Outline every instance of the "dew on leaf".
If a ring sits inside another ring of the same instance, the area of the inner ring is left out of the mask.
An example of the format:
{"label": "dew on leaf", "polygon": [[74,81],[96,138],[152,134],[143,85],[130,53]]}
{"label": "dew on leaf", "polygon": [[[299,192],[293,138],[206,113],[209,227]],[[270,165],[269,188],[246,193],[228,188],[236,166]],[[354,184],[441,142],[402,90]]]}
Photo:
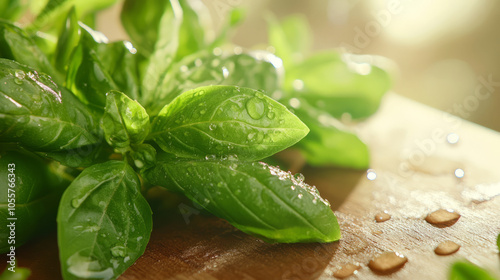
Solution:
{"label": "dew on leaf", "polygon": [[207,160],[212,160],[216,159],[216,155],[212,155],[214,154],[210,155],[206,155],[205,158]]}
{"label": "dew on leaf", "polygon": [[84,200],[76,198],[71,200],[71,204],[73,208],[78,208],[82,202]]}
{"label": "dew on leaf", "polygon": [[296,180],[300,182],[303,182],[305,180],[305,176],[301,173],[298,173],[294,175]]}
{"label": "dew on leaf", "polygon": [[15,77],[19,79],[23,79],[25,78],[25,74],[24,71],[20,70],[16,70],[15,73]]}
{"label": "dew on leaf", "polygon": [[140,168],[144,167],[144,163],[143,162],[139,160],[135,160],[134,163],[136,167],[140,169]]}
{"label": "dew on leaf", "polygon": [[252,97],[254,98],[249,99],[246,104],[246,109],[249,116],[254,119],[257,120],[262,118],[264,114],[265,110],[265,102],[257,97]]}
{"label": "dew on leaf", "polygon": [[267,115],[268,118],[272,120],[273,118],[274,120],[275,114],[275,113],[271,111],[269,111]]}
{"label": "dew on leaf", "polygon": [[90,257],[84,256],[79,252],[77,252],[67,259],[67,271],[71,274],[79,278],[91,279],[109,279],[113,278],[114,272],[112,267],[104,268],[100,265],[99,261],[94,259]]}
{"label": "dew on leaf", "polygon": [[127,248],[123,246],[116,246],[112,248],[111,249],[111,254],[115,257],[125,257],[127,252]]}

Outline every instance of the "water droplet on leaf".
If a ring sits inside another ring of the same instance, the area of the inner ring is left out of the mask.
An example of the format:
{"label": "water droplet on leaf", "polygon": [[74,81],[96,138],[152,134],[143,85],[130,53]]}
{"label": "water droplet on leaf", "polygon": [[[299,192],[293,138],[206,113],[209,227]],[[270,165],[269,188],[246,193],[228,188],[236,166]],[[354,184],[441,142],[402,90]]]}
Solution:
{"label": "water droplet on leaf", "polygon": [[257,120],[262,118],[264,114],[265,108],[265,102],[257,97],[252,97],[254,98],[249,99],[246,104],[246,109],[249,116],[254,119]]}
{"label": "water droplet on leaf", "polygon": [[115,257],[125,257],[127,252],[127,248],[123,246],[116,246],[112,248],[111,249],[111,254]]}
{"label": "water droplet on leaf", "polygon": [[297,181],[302,182],[305,180],[305,176],[301,173],[296,173],[298,174],[294,174],[296,175],[294,176]]}
{"label": "water droplet on leaf", "polygon": [[73,208],[78,208],[80,205],[82,201],[82,200],[75,198],[76,199],[72,199],[71,204]]}
{"label": "water droplet on leaf", "polygon": [[142,169],[140,168],[144,167],[144,163],[143,162],[139,160],[135,160],[134,163],[135,164],[137,168]]}
{"label": "water droplet on leaf", "polygon": [[25,74],[24,71],[20,70],[16,70],[15,73],[15,77],[19,79],[23,79],[25,78]]}

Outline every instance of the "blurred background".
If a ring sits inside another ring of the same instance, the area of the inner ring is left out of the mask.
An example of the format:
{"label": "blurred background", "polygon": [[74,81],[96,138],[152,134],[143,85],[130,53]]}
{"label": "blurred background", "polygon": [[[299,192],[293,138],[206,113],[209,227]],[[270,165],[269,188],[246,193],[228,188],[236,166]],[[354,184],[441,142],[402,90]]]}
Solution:
{"label": "blurred background", "polygon": [[[500,25],[500,1],[492,0],[442,0],[438,1],[426,0],[313,0],[307,1],[293,0],[203,0],[210,10],[216,26],[232,7],[244,7],[246,11],[246,19],[241,25],[233,38],[235,43],[248,48],[258,45],[263,46],[267,41],[267,24],[265,18],[269,10],[279,18],[298,13],[305,15],[310,23],[314,41],[313,50],[340,48],[358,54],[372,54],[386,57],[393,61],[396,66],[393,90],[399,94],[495,130],[500,131],[500,33],[497,29]],[[118,26],[120,8],[116,6],[101,13],[98,19],[98,28],[112,40],[126,38],[125,32]]]}

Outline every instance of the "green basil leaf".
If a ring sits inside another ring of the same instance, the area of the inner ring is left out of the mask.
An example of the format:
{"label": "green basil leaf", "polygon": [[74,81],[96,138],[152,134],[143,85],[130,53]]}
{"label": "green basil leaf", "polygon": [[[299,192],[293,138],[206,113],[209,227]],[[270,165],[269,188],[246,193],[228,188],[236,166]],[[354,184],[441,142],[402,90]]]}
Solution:
{"label": "green basil leaf", "polygon": [[69,10],[73,7],[78,11],[81,16],[81,18],[85,18],[97,11],[105,8],[110,6],[118,0],[49,0],[31,25],[29,29],[40,29],[45,26],[50,26],[58,22],[62,22]]}
{"label": "green basil leaf", "polygon": [[99,43],[108,43],[107,38],[101,33],[93,30],[80,22],[81,30],[81,37],[78,45],[72,54],[68,68],[66,82],[69,89],[85,104],[89,105],[95,110],[102,111],[106,102],[106,98],[105,94],[111,90],[119,89],[108,72],[106,67],[99,58],[96,50]]}
{"label": "green basil leaf", "polygon": [[113,152],[113,150],[108,148],[101,141],[97,144],[93,145],[87,145],[72,149],[64,149],[56,151],[46,152],[36,152],[41,156],[55,160],[66,166],[75,168],[84,167],[88,167],[97,163],[101,163],[107,161],[109,157]]}
{"label": "green basil leaf", "polygon": [[284,149],[296,143],[308,133],[308,128],[282,105],[268,97],[259,91],[231,86],[209,86],[198,88],[184,93],[165,106],[153,122],[150,137],[165,151],[182,157],[201,158],[208,156],[222,156],[236,155],[242,160],[256,160],[264,158]]}
{"label": "green basil leaf", "polygon": [[72,7],[68,14],[65,22],[59,35],[55,55],[55,66],[62,71],[66,71],[67,67],[69,63],[71,54],[76,46],[77,46],[80,39],[80,29],[76,12],[74,7]]}
{"label": "green basil leaf", "polygon": [[337,120],[332,117],[328,114],[308,104],[305,100],[296,98],[288,102],[294,106],[293,112],[309,127],[310,131],[308,135],[297,144],[309,164],[318,166],[331,165],[342,167],[360,169],[365,169],[369,167],[370,160],[370,156],[368,148],[356,135],[347,129]]}
{"label": "green basil leaf", "polygon": [[163,34],[168,34],[169,38],[167,41],[172,42],[171,54],[176,53],[175,57],[180,58],[189,55],[198,51],[205,47],[205,25],[211,23],[202,15],[208,15],[209,11],[200,0],[192,1],[181,0],[173,2],[170,6],[167,1],[159,1],[146,0],[142,1],[132,0],[126,0],[123,7],[121,15],[122,23],[133,42],[144,56],[148,57],[161,47],[156,45],[160,39],[161,42]]}
{"label": "green basil leaf", "polygon": [[[205,47],[205,29],[203,24],[207,24],[200,18],[199,14],[209,14],[208,9],[204,5],[202,1],[198,1],[178,0],[183,12],[183,18],[179,33],[179,45],[176,56],[177,60],[181,58],[199,51]],[[200,11],[194,9],[195,5]]]}
{"label": "green basil leaf", "polygon": [[0,57],[17,61],[18,62],[27,65],[40,72],[42,72],[52,76],[57,81],[62,80],[59,75],[49,61],[45,54],[41,51],[32,38],[30,38],[26,32],[13,24],[5,21],[0,20]]}
{"label": "green basil leaf", "polygon": [[156,92],[161,91],[163,78],[172,66],[178,49],[179,43],[180,25],[181,27],[183,16],[183,12],[178,0],[171,0],[169,5],[167,5],[166,9],[160,19],[158,31],[158,39],[155,43],[154,51],[149,58],[142,80],[142,94],[154,100],[160,95]]}
{"label": "green basil leaf", "polygon": [[168,71],[154,94],[149,96],[149,99],[145,100],[148,110],[151,115],[156,115],[164,105],[169,103],[181,93],[198,87],[212,85],[232,85],[256,89],[264,91],[267,95],[271,95],[279,89],[280,83],[281,60],[272,54],[265,52],[256,52],[249,54],[231,54],[222,56],[203,51],[187,57],[177,63]]}
{"label": "green basil leaf", "polygon": [[139,87],[139,79],[136,53],[138,52],[131,43],[127,41],[118,41],[107,44],[98,44],[96,51],[101,64],[109,74],[117,88],[131,98],[137,100],[140,98]]}
{"label": "green basil leaf", "polygon": [[306,99],[311,104],[327,112],[335,117],[339,117],[345,113],[349,113],[353,119],[365,118],[374,113],[378,109],[382,96],[390,89],[390,79],[388,75],[384,70],[366,63],[344,62],[339,53],[329,51],[314,55],[295,67],[287,68],[285,83],[285,90],[295,96]]}
{"label": "green basil leaf", "polygon": [[123,6],[121,13],[121,22],[130,37],[133,44],[139,49],[139,53],[148,58],[154,51],[155,45],[157,41],[160,28],[160,21],[165,12],[171,9],[169,5],[168,1],[147,0],[125,0]]}
{"label": "green basil leaf", "polygon": [[88,145],[93,145],[100,142],[95,130],[92,114],[69,93],[57,87],[48,76],[44,75],[10,60],[0,59],[0,134],[2,142],[16,142],[35,151],[59,151],[65,149],[72,149]]}
{"label": "green basil leaf", "polygon": [[500,250],[500,233],[497,238],[497,245],[499,252]]}
{"label": "green basil leaf", "polygon": [[262,238],[266,240],[288,243],[295,242],[331,242],[340,239],[340,231],[336,218],[327,201],[321,198],[316,188],[308,185],[298,178],[275,167],[262,163],[253,163],[233,161],[191,160],[172,161],[158,162],[156,167],[145,172],[144,176],[149,182],[182,192],[189,198],[217,216],[225,219],[242,231]]}
{"label": "green basil leaf", "polygon": [[305,53],[308,52],[311,46],[312,38],[312,32],[306,18],[301,15],[296,15],[285,18],[282,22],[278,22],[275,18],[269,18],[269,44],[275,48],[275,54],[282,59],[286,67],[290,65],[294,65],[301,62]]}
{"label": "green basil leaf", "polygon": [[[57,36],[47,33],[39,31],[34,34],[31,34],[31,37],[37,46],[50,62],[52,62],[54,58],[57,45]],[[54,68],[56,72],[52,75],[57,75],[58,81],[63,81],[64,72],[63,74],[60,69]]]}
{"label": "green basil leaf", "polygon": [[91,166],[83,171],[72,183],[65,192],[61,200],[57,219],[58,225],[58,242],[63,275],[64,279],[115,279],[121,274],[143,254],[149,239],[152,228],[152,217],[151,210],[147,202],[140,192],[140,183],[139,179],[131,167],[124,162],[118,161],[108,161],[108,162]]}
{"label": "green basil leaf", "polygon": [[[0,152],[0,184],[2,188],[0,195],[0,217],[4,222],[0,228],[0,253],[8,252],[11,246],[19,247],[41,232],[51,229],[51,225],[55,226],[55,219],[59,200],[65,187],[69,185],[69,181],[59,177],[55,180],[50,172],[47,164],[38,157],[32,153],[13,150]],[[16,234],[15,239],[8,238],[10,231],[8,218],[14,218],[18,218],[15,222],[15,228]],[[16,205],[12,216],[9,208],[9,202]]]}
{"label": "green basil leaf", "polygon": [[22,3],[24,2],[20,0],[5,0],[0,2],[0,19],[4,19],[12,21],[16,21],[23,13],[26,9],[27,7],[26,3]]}
{"label": "green basil leaf", "polygon": [[451,267],[449,276],[449,280],[495,280],[496,278],[492,276],[489,272],[469,262],[465,261],[456,261]]}
{"label": "green basil leaf", "polygon": [[123,153],[130,150],[130,144],[141,144],[149,133],[150,127],[149,117],[145,110],[138,102],[131,99],[123,93],[116,91],[111,91],[106,94],[107,98],[105,110],[101,120],[101,126],[104,132],[106,141],[113,147]]}

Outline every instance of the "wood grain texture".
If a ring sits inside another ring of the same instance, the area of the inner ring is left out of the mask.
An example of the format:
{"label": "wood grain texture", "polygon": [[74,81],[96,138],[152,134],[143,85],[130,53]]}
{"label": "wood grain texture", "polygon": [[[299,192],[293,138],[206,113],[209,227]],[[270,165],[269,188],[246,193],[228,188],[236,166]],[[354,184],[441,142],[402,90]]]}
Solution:
{"label": "wood grain texture", "polygon": [[[500,229],[500,134],[450,116],[390,93],[377,114],[355,129],[370,147],[372,158],[371,171],[377,174],[376,180],[367,180],[366,172],[331,168],[314,168],[306,165],[301,171],[306,177],[306,182],[316,185],[323,196],[331,202],[339,220],[343,236],[342,240],[328,244],[268,244],[241,232],[222,220],[201,212],[186,217],[179,214],[179,205],[197,210],[189,201],[175,198],[159,206],[154,216],[154,230],[145,254],[119,278],[121,280],[184,279],[334,279],[332,273],[347,263],[361,264],[358,274],[346,279],[446,279],[449,264],[458,259],[467,259],[486,268],[500,277],[500,260],[495,241]],[[51,234],[18,249],[19,265],[32,267],[33,279],[59,279],[56,238]],[[395,251],[405,255],[409,260],[401,270],[389,275],[376,275],[366,266],[372,257],[385,251]],[[440,208],[456,210],[462,217],[450,227],[435,227],[424,220],[427,214]],[[449,256],[437,256],[433,249],[444,240],[450,240],[460,245],[459,251]],[[292,169],[299,169],[301,160],[292,151],[280,156],[293,158]],[[393,216],[387,222],[377,223],[374,218],[376,214],[384,211]],[[449,133],[457,133],[461,139],[455,145],[444,140]],[[457,178],[454,173],[458,167],[466,172],[464,178]],[[2,255],[2,265],[6,262]]]}

